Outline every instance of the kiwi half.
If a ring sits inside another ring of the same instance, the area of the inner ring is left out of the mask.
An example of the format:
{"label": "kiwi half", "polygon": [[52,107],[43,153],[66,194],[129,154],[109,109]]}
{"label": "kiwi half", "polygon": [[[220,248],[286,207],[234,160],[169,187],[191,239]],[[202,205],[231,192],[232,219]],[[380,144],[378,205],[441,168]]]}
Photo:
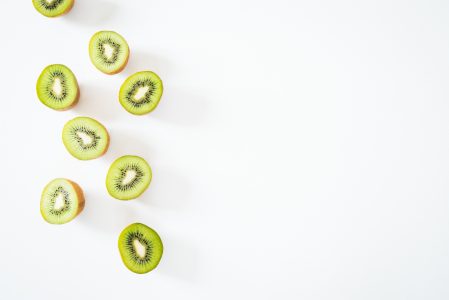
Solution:
{"label": "kiwi half", "polygon": [[37,95],[40,101],[46,106],[58,111],[66,110],[74,106],[78,102],[80,94],[77,79],[71,70],[64,65],[58,64],[54,64],[46,67],[41,73],[38,79],[36,86]]}
{"label": "kiwi half", "polygon": [[109,135],[105,127],[97,121],[88,117],[76,117],[66,123],[63,129],[62,138],[64,145],[71,155],[80,160],[88,160],[97,158],[103,155],[107,151],[109,144]]}
{"label": "kiwi half", "polygon": [[40,204],[40,210],[43,217],[48,223],[55,224],[63,224],[72,220],[83,210],[85,201],[82,189],[74,182],[67,179],[59,178],[53,180],[47,184],[42,193]]}
{"label": "kiwi half", "polygon": [[163,245],[158,233],[146,225],[139,223],[135,223],[126,227],[119,236],[118,245],[119,250],[122,260],[127,268],[133,272],[141,274],[147,273],[156,268],[160,261],[163,253]]}
{"label": "kiwi half", "polygon": [[149,71],[142,71],[134,74],[127,78],[120,88],[119,96],[119,100],[122,106],[129,112],[136,115],[141,115],[149,113],[155,109],[159,103],[163,92],[163,85],[159,76],[153,72]]}
{"label": "kiwi half", "polygon": [[148,187],[152,178],[152,174],[151,167],[142,157],[126,155],[119,158],[112,163],[107,174],[106,183],[107,190],[112,197],[121,200],[129,200],[134,199],[141,195]]}
{"label": "kiwi half", "polygon": [[37,11],[43,15],[47,17],[57,17],[65,14],[69,12],[72,8],[74,4],[74,0],[33,0],[33,4]]}
{"label": "kiwi half", "polygon": [[90,58],[95,67],[102,72],[110,75],[118,73],[124,69],[128,61],[129,55],[129,47],[125,39],[119,34],[112,31],[99,31],[92,36],[89,45],[89,52]]}

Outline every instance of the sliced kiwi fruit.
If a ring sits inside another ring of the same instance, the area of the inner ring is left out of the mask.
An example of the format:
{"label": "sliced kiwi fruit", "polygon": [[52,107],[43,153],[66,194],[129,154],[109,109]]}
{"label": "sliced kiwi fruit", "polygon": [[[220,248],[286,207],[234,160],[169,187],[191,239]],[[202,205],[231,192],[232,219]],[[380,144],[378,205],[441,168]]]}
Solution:
{"label": "sliced kiwi fruit", "polygon": [[69,12],[72,8],[74,4],[74,0],[33,0],[33,4],[36,10],[43,15],[47,17],[57,17],[65,14]]}
{"label": "sliced kiwi fruit", "polygon": [[158,75],[150,71],[142,71],[134,74],[127,78],[120,88],[119,96],[119,100],[122,106],[129,112],[136,115],[143,115],[149,113],[155,109],[159,103],[163,92],[163,85],[161,80]]}
{"label": "sliced kiwi fruit", "polygon": [[96,68],[102,72],[110,75],[118,73],[124,69],[128,61],[129,55],[129,47],[125,39],[118,33],[111,31],[99,31],[92,36],[89,45],[89,53],[91,61]]}
{"label": "sliced kiwi fruit", "polygon": [[160,261],[163,253],[163,245],[160,237],[156,231],[145,225],[140,223],[135,223],[126,227],[120,234],[118,242],[119,251],[122,259],[126,267],[133,272],[141,274],[147,273],[156,268]]}
{"label": "sliced kiwi fruit", "polygon": [[62,136],[63,143],[70,154],[76,158],[82,160],[89,160],[97,158],[103,155],[107,150],[109,146],[109,135],[105,127],[97,121],[88,117],[76,117],[66,123],[63,129]]}
{"label": "sliced kiwi fruit", "polygon": [[142,157],[127,155],[119,158],[112,163],[107,174],[106,183],[107,190],[112,197],[121,200],[129,200],[134,199],[141,195],[148,187],[152,178],[152,174],[151,167]]}
{"label": "sliced kiwi fruit", "polygon": [[36,86],[37,95],[40,101],[45,105],[55,110],[63,111],[73,107],[78,102],[80,94],[76,77],[70,69],[64,65],[58,64],[54,64],[46,67],[41,73],[38,79]]}
{"label": "sliced kiwi fruit", "polygon": [[85,201],[82,189],[74,182],[67,179],[59,178],[53,180],[47,184],[42,193],[40,204],[40,210],[43,217],[48,223],[55,224],[63,224],[72,220],[83,210]]}

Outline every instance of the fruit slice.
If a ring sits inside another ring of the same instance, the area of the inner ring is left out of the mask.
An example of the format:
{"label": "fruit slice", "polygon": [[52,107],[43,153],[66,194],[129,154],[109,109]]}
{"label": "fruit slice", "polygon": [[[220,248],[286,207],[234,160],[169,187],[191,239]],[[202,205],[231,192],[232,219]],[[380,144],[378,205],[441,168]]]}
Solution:
{"label": "fruit slice", "polygon": [[146,225],[139,223],[135,223],[126,227],[120,234],[118,242],[119,251],[122,259],[126,267],[133,272],[141,274],[147,273],[156,268],[160,261],[163,253],[163,245],[158,233]]}
{"label": "fruit slice", "polygon": [[83,210],[85,201],[84,199],[83,192],[77,184],[67,179],[59,178],[53,180],[47,184],[42,193],[40,207],[41,214],[48,223],[55,224],[63,224],[72,220]]}
{"label": "fruit slice", "polygon": [[129,55],[129,48],[125,39],[117,33],[112,31],[100,31],[95,33],[91,39],[89,45],[89,52],[90,58],[95,67],[102,72],[110,75],[118,73],[124,69],[128,61]]}
{"label": "fruit slice", "polygon": [[65,14],[69,12],[73,6],[74,4],[74,0],[33,0],[33,4],[37,11],[43,15],[47,17],[57,17]]}
{"label": "fruit slice", "polygon": [[71,155],[80,160],[88,160],[97,158],[103,155],[107,151],[109,144],[109,135],[105,127],[97,121],[88,117],[76,117],[65,124],[62,134],[63,143]]}
{"label": "fruit slice", "polygon": [[129,156],[123,156],[114,161],[108,171],[106,181],[106,186],[110,195],[115,198],[121,200],[129,200],[134,199],[141,195],[148,187],[152,178],[152,172],[148,163],[142,157],[127,155]]}
{"label": "fruit slice", "polygon": [[141,115],[149,113],[155,109],[159,103],[163,92],[163,85],[161,80],[158,75],[150,71],[142,71],[134,74],[127,78],[120,88],[119,96],[119,100],[122,106],[129,112],[136,115]]}
{"label": "fruit slice", "polygon": [[45,105],[55,110],[66,110],[74,106],[78,102],[79,96],[79,89],[76,77],[68,67],[60,64],[48,65],[41,73],[36,84],[37,95],[40,101]]}

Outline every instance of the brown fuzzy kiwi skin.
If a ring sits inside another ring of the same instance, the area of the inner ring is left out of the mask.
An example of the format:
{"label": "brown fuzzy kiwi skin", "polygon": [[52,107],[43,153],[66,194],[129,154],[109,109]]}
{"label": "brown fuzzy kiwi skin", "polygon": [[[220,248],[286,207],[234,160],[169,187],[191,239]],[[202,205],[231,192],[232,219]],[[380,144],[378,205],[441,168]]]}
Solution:
{"label": "brown fuzzy kiwi skin", "polygon": [[110,75],[114,75],[119,73],[124,70],[125,67],[127,66],[131,52],[131,51],[128,46],[128,54],[126,58],[126,60],[121,68],[115,71],[111,72],[102,72],[105,74]]}
{"label": "brown fuzzy kiwi skin", "polygon": [[85,200],[83,191],[80,186],[76,183],[68,179],[66,179],[72,186],[74,189],[76,193],[78,201],[78,210],[76,216],[77,216],[83,211],[85,204]]}

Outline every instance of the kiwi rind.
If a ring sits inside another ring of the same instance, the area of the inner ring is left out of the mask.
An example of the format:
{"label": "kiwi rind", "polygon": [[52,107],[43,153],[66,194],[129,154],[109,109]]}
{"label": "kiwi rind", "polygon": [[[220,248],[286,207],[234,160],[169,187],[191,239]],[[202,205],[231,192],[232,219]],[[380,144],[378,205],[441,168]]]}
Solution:
{"label": "kiwi rind", "polygon": [[[163,92],[163,84],[161,78],[155,73],[151,71],[141,71],[129,76],[122,85],[119,92],[119,100],[122,107],[130,113],[136,115],[143,115],[151,112],[156,109],[161,99]],[[132,98],[138,90],[136,90],[136,86],[141,87],[150,85],[151,87],[146,93],[143,101],[133,101]]]}
{"label": "kiwi rind", "polygon": [[[111,165],[108,171],[106,179],[106,187],[110,195],[116,199],[121,200],[131,200],[136,198],[143,194],[150,184],[152,179],[152,171],[150,166],[144,158],[138,156],[126,155],[115,160]],[[131,183],[124,185],[122,185],[124,177],[129,170],[134,170],[137,174]]]}
{"label": "kiwi rind", "polygon": [[[89,117],[77,117],[65,123],[62,133],[62,138],[64,145],[70,154],[76,158],[80,160],[89,160],[94,159],[100,157],[106,153],[108,149],[110,141],[110,137],[108,132],[106,128],[101,123],[94,119]],[[74,135],[73,128],[74,126],[81,129],[87,130],[99,138],[95,141],[98,143],[96,149],[82,149],[78,142],[74,138],[73,133]]]}
{"label": "kiwi rind", "polygon": [[[57,178],[48,183],[43,190],[40,203],[40,208],[41,214],[45,221],[51,224],[64,224],[69,222],[81,213],[84,208],[85,204],[85,200],[83,192],[80,186],[76,183],[68,179],[62,178]],[[55,186],[59,186],[65,188],[66,192],[71,193],[70,195],[72,200],[70,205],[75,205],[71,209],[68,215],[65,216],[65,218],[60,218],[52,216],[48,214],[46,208],[49,204],[48,205],[49,198],[48,200],[49,193]]]}
{"label": "kiwi rind", "polygon": [[[76,77],[72,71],[67,66],[60,64],[53,64],[48,66],[43,70],[38,78],[36,85],[36,90],[38,98],[43,104],[50,108],[58,111],[62,111],[70,109],[78,103],[80,95],[80,91]],[[67,94],[63,99],[56,99],[50,94],[49,87],[51,81],[49,77],[56,75],[58,76],[62,76],[64,80],[63,79],[62,83],[65,87]]]}
{"label": "kiwi rind", "polygon": [[62,16],[68,13],[73,7],[75,0],[55,0],[53,4],[49,4],[50,6],[54,5],[58,5],[59,7],[55,9],[51,10],[50,8],[50,10],[44,7],[46,1],[44,0],[33,0],[33,4],[36,10],[43,15],[50,18]]}
{"label": "kiwi rind", "polygon": [[[118,246],[122,261],[129,270],[135,273],[140,274],[148,273],[157,267],[163,255],[163,244],[161,238],[155,230],[142,223],[133,223],[126,227],[121,233],[118,240]],[[134,247],[132,243],[137,238],[141,243],[145,244],[146,251],[144,260],[136,255]]]}
{"label": "kiwi rind", "polygon": [[[121,35],[116,32],[112,31],[99,31],[92,36],[89,43],[89,56],[92,63],[97,69],[104,73],[109,75],[113,75],[118,73],[122,71],[126,66],[129,60],[130,50],[127,41]],[[113,64],[109,64],[103,61],[102,53],[98,49],[99,45],[99,41],[104,39],[109,39],[120,44],[120,53],[116,55],[121,55],[121,63],[115,62]]]}

